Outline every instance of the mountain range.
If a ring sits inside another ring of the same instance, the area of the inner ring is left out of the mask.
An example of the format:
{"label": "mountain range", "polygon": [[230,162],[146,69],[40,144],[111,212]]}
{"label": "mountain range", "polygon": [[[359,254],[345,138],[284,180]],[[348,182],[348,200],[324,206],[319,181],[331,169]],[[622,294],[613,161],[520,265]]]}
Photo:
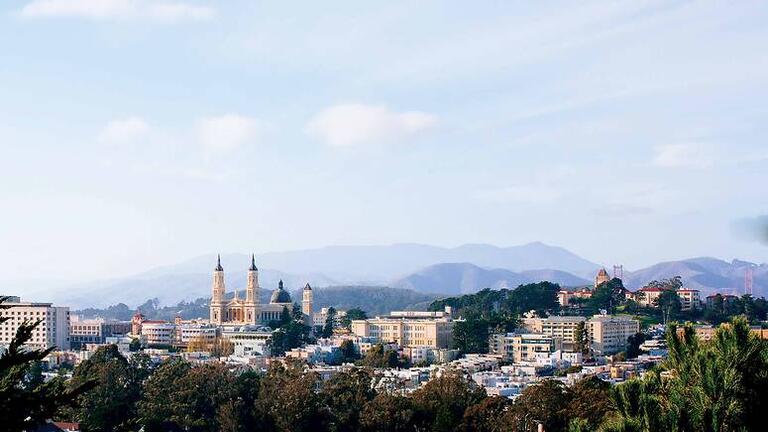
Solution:
{"label": "mountain range", "polygon": [[[590,285],[595,273],[601,266],[562,248],[541,243],[530,243],[525,245],[506,247],[478,244],[447,248],[414,244],[398,244],[387,246],[338,246],[315,249],[261,254],[255,257],[260,268],[260,284],[265,294],[275,288],[281,278],[289,290],[301,287],[307,282],[317,288],[345,285],[387,286],[432,295],[454,295],[474,292],[483,288],[513,288],[523,283],[547,280],[569,287]],[[217,257],[211,254],[156,268],[129,277],[95,281],[66,286],[39,281],[37,285],[0,284],[0,292],[21,296],[29,300],[48,301],[77,308],[88,307],[104,307],[122,302],[134,306],[156,297],[161,304],[175,304],[180,301],[190,301],[210,295],[211,275]],[[636,271],[625,271],[624,280],[627,288],[636,289],[653,280],[681,275],[686,286],[699,289],[705,294],[717,292],[743,293],[745,268],[753,266],[755,296],[765,296],[768,292],[768,264],[757,265],[737,260],[729,262],[714,258],[703,257],[659,263]],[[223,254],[222,258],[228,290],[244,288],[250,256],[245,254]]]}

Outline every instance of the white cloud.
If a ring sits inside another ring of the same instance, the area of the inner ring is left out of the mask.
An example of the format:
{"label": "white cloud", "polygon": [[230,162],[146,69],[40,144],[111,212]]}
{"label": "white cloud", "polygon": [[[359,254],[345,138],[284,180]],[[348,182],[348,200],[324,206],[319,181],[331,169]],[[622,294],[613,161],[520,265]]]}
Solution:
{"label": "white cloud", "polygon": [[377,106],[361,104],[340,104],[325,109],[316,114],[308,123],[307,130],[310,135],[325,142],[330,145],[339,147],[354,146],[364,144],[390,142],[408,137],[433,127],[437,124],[438,118],[434,115],[420,111],[394,112],[383,106]]}
{"label": "white cloud", "polygon": [[147,19],[170,22],[185,20],[206,20],[215,17],[215,10],[211,8],[177,1],[127,0],[34,0],[24,6],[21,10],[21,15],[27,17],[73,17],[102,20]]}
{"label": "white cloud", "polygon": [[124,143],[133,141],[146,135],[150,129],[147,123],[142,119],[138,117],[129,117],[127,118],[114,120],[108,123],[102,130],[99,135],[99,141],[106,143]]}
{"label": "white cloud", "polygon": [[655,148],[656,155],[654,161],[655,166],[670,168],[707,168],[713,165],[715,157],[711,146],[701,143],[680,143],[661,146]]}
{"label": "white cloud", "polygon": [[476,194],[476,198],[486,202],[497,203],[512,203],[535,204],[542,204],[554,202],[561,197],[561,193],[554,188],[543,186],[516,185],[507,187],[479,190]]}
{"label": "white cloud", "polygon": [[212,117],[202,119],[197,126],[197,134],[200,141],[206,150],[212,152],[233,150],[247,143],[256,141],[261,136],[265,129],[264,123],[257,119],[236,114],[228,114],[220,116]]}

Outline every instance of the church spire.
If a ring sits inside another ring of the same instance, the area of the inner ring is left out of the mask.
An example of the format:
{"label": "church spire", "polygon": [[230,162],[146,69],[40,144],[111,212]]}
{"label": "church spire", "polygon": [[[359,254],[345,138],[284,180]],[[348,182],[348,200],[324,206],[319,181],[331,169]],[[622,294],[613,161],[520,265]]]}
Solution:
{"label": "church spire", "polygon": [[252,258],[250,268],[249,266],[249,271],[258,271],[258,269],[255,264],[255,254],[252,254]]}
{"label": "church spire", "polygon": [[217,265],[215,269],[215,271],[223,271],[223,267],[222,267],[220,258],[220,254],[218,254],[217,257]]}

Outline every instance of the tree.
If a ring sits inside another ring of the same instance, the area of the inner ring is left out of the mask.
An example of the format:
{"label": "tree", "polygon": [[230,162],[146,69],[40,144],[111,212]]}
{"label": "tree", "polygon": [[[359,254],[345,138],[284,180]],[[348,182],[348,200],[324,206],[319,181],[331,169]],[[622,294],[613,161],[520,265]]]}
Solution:
{"label": "tree", "polygon": [[265,376],[261,381],[258,397],[255,404],[258,413],[265,420],[265,429],[280,432],[295,432],[323,430],[327,422],[327,415],[323,407],[321,397],[315,390],[319,381],[319,377],[316,372],[304,371],[304,365],[297,361],[288,361],[285,366],[280,363],[273,363]]}
{"label": "tree", "polygon": [[368,318],[366,312],[358,308],[353,308],[348,310],[342,320],[342,327],[349,329],[351,328],[351,320],[364,320]]}
{"label": "tree", "polygon": [[182,412],[175,399],[175,393],[178,389],[178,382],[191,370],[191,365],[186,361],[180,358],[171,358],[161,364],[143,386],[142,397],[138,404],[138,423],[144,427],[147,432],[159,431],[179,431],[183,430],[176,420],[187,414]]}
{"label": "tree", "polygon": [[654,305],[658,307],[662,313],[663,321],[665,324],[678,315],[681,308],[681,301],[676,291],[670,290],[663,290],[660,294],[654,301]]}
{"label": "tree", "polygon": [[588,302],[589,307],[594,311],[606,310],[609,314],[613,314],[615,312],[615,308],[625,302],[625,289],[621,280],[622,279],[614,278],[599,285],[593,292]]}
{"label": "tree", "polygon": [[336,324],[336,311],[334,307],[329,307],[327,313],[326,321],[320,333],[320,337],[327,338],[331,337]]}
{"label": "tree", "polygon": [[596,430],[603,420],[614,411],[613,405],[610,392],[611,388],[610,384],[594,376],[592,376],[581,380],[570,388],[570,399],[566,410],[569,414],[570,420],[577,418],[582,420],[580,427],[584,430]]}
{"label": "tree", "polygon": [[485,398],[485,391],[482,387],[478,387],[474,382],[461,372],[457,370],[447,369],[440,376],[429,381],[413,393],[414,404],[426,414],[431,431],[438,432],[445,432],[452,431],[454,427],[462,421],[465,412],[469,407],[478,403]]}
{"label": "tree", "polygon": [[136,352],[140,350],[141,348],[141,343],[139,339],[137,338],[132,338],[130,343],[129,346],[129,351],[132,352]]}
{"label": "tree", "polygon": [[470,406],[465,410],[462,421],[458,428],[459,431],[470,432],[501,432],[507,430],[504,426],[501,420],[502,416],[509,410],[512,404],[510,400],[506,398],[497,396],[483,398],[479,403]]}
{"label": "tree", "polygon": [[[31,321],[26,320],[19,325],[15,334],[0,355],[0,415],[3,430],[12,431],[34,430],[38,426],[54,416],[58,408],[72,404],[72,400],[88,388],[92,384],[84,382],[78,386],[66,387],[62,378],[55,378],[47,383],[43,381],[40,363],[54,348],[43,350],[31,349],[24,345],[31,339],[33,332],[42,321],[41,320]],[[3,304],[9,298],[0,296],[0,309],[8,309],[8,305]],[[0,317],[0,324],[8,321],[10,317]]]}
{"label": "tree", "polygon": [[341,362],[344,363],[353,362],[359,358],[354,342],[352,340],[346,339],[340,344],[341,358]]}
{"label": "tree", "polygon": [[697,339],[691,325],[680,328],[673,324],[667,330],[668,357],[662,367],[668,372],[662,380],[660,371],[656,370],[646,374],[642,379],[633,379],[614,387],[612,394],[618,414],[605,424],[605,430],[640,430],[725,431],[758,430],[762,429],[762,418],[768,403],[765,390],[768,386],[768,345],[751,332],[747,320],[743,318],[737,318],[731,323],[722,325],[716,330],[712,341],[702,342]]}
{"label": "tree", "polygon": [[371,376],[369,372],[361,369],[352,369],[352,370],[338,373],[323,384],[321,388],[320,395],[324,403],[330,412],[329,430],[336,432],[354,432],[360,429],[360,407],[364,406],[376,396],[371,387]]}
{"label": "tree", "polygon": [[641,332],[639,332],[629,337],[627,343],[627,347],[626,356],[630,359],[638,357],[641,354],[640,345],[647,340],[648,340],[648,336]]}
{"label": "tree", "polygon": [[401,364],[397,351],[385,348],[384,344],[377,344],[372,346],[363,358],[358,363],[358,365],[376,368],[390,368],[399,367]]}
{"label": "tree", "polygon": [[571,416],[568,409],[572,399],[572,395],[569,389],[562,382],[549,379],[527,387],[514,403],[518,408],[511,423],[521,425],[523,430],[535,430],[536,424],[541,423],[546,431],[555,431],[565,429]]}
{"label": "tree", "polygon": [[130,363],[117,349],[117,345],[108,345],[99,348],[90,359],[84,361],[76,368],[68,385],[69,389],[76,389],[91,382],[95,383],[89,391],[82,394],[76,399],[77,407],[67,412],[73,420],[79,422],[85,431],[94,432],[99,431],[130,431],[135,429],[136,403],[139,399],[142,381],[146,375],[145,363]]}
{"label": "tree", "polygon": [[591,343],[588,331],[586,325],[585,321],[580,321],[577,325],[575,330],[576,346],[577,350],[585,357],[589,356],[591,352]]}
{"label": "tree", "polygon": [[409,397],[394,394],[384,393],[379,393],[369,402],[362,408],[360,415],[360,430],[364,432],[406,432],[420,430],[424,430],[423,426],[424,422],[423,416],[414,405],[413,399]]}
{"label": "tree", "polygon": [[463,320],[455,320],[453,327],[453,348],[460,350],[463,353],[488,353],[489,322],[485,319],[474,314],[468,316]]}

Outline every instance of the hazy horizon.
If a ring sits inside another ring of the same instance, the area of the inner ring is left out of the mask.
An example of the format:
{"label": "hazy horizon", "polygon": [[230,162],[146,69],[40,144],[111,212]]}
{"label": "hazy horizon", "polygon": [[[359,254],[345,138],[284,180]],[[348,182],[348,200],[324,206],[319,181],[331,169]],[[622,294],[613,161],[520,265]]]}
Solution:
{"label": "hazy horizon", "polygon": [[768,262],[768,238],[742,226],[767,220],[768,153],[768,50],[768,3],[728,4],[665,2],[474,4],[460,2],[308,3],[300,7],[239,0],[225,3],[201,0],[11,0],[0,4],[0,148],[5,160],[0,175],[0,280],[52,280],[79,281],[125,276],[215,252],[257,253],[348,245],[425,244],[446,247],[478,242],[502,246],[542,241],[598,263],[636,269],[659,262],[700,256]]}

